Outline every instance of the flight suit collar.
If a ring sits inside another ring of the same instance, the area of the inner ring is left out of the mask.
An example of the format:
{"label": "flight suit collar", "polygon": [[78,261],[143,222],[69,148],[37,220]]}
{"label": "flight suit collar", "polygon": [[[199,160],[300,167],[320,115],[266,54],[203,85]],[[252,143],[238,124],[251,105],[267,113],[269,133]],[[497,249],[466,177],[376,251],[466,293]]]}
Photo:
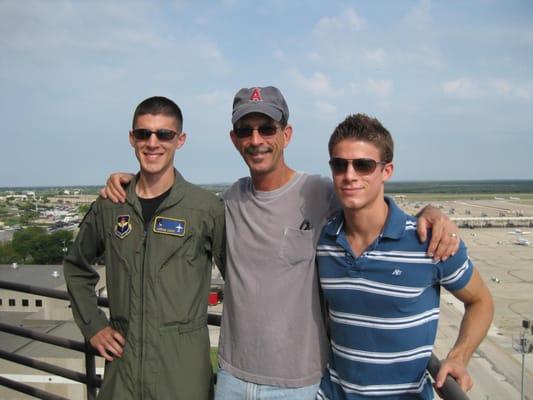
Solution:
{"label": "flight suit collar", "polygon": [[[175,178],[174,183],[169,194],[165,199],[156,212],[163,209],[170,207],[180,202],[183,198],[185,194],[185,184],[186,182],[182,175],[175,169],[174,170]],[[126,188],[126,200],[135,210],[139,216],[142,216],[142,208],[138,197],[135,190],[138,181],[141,173],[137,173]]]}

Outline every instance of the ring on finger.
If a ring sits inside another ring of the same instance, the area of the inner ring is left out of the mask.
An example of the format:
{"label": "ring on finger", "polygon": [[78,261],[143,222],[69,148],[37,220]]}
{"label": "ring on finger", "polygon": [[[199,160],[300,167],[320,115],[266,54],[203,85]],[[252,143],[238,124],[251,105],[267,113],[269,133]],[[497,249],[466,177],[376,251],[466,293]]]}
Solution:
{"label": "ring on finger", "polygon": [[457,236],[457,234],[455,233],[449,233],[448,236],[454,238],[458,237]]}

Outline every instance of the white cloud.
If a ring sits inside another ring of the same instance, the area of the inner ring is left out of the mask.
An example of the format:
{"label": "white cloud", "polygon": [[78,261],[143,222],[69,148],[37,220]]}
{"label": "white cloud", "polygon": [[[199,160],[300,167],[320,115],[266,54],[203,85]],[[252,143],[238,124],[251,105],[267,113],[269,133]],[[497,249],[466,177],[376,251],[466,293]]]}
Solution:
{"label": "white cloud", "polygon": [[319,20],[314,29],[314,33],[318,36],[324,38],[347,31],[351,32],[360,31],[366,28],[367,24],[365,20],[357,14],[357,13],[353,8],[349,8],[340,15],[335,17],[323,17]]}
{"label": "white cloud", "polygon": [[[135,70],[150,69],[162,63],[173,65],[175,76],[196,75],[206,70],[217,75],[226,74],[229,70],[229,63],[214,38],[200,30],[172,23],[149,24],[145,21],[156,20],[161,9],[156,6],[143,2],[134,2],[127,7],[115,2],[99,4],[97,8],[89,2],[73,2],[57,0],[52,8],[42,2],[29,0],[25,2],[0,2],[0,49],[10,63],[10,69],[14,65],[21,65],[29,69],[30,62],[41,64],[40,71],[43,74],[59,75],[77,70],[73,66],[84,68],[83,76],[88,77],[88,71],[98,72],[98,65],[110,65],[115,68]],[[0,76],[6,68],[4,65],[0,65]],[[178,7],[181,0],[173,2],[173,7]],[[99,81],[105,80],[105,76],[98,76]],[[163,71],[156,79],[162,79]],[[61,56],[69,53],[68,57]]]}
{"label": "white cloud", "polygon": [[504,79],[495,79],[491,81],[490,81],[489,85],[497,92],[503,95],[510,95],[513,89],[511,83]]}
{"label": "white cloud", "polygon": [[533,85],[528,85],[530,86],[529,88],[525,87],[521,87],[517,88],[514,90],[514,94],[519,98],[523,99],[528,100],[531,98],[532,88]]}
{"label": "white cloud", "polygon": [[409,27],[417,29],[425,29],[430,27],[432,22],[431,13],[431,0],[421,0],[419,4],[412,9],[409,14],[405,17],[404,22]]}
{"label": "white cloud", "polygon": [[443,83],[442,87],[445,94],[462,98],[468,98],[475,99],[483,97],[493,97],[511,99],[529,100],[533,92],[533,82],[523,82],[519,84],[508,79],[498,78],[491,79],[475,82],[468,78],[463,77],[455,80],[448,81]]}
{"label": "white cloud", "polygon": [[444,93],[448,95],[464,98],[475,98],[480,97],[482,93],[475,86],[471,80],[467,78],[457,78],[459,79],[444,82],[442,86]]}
{"label": "white cloud", "polygon": [[22,2],[4,2],[0,4],[0,45],[15,49],[34,50],[62,49],[66,47],[85,49],[100,49],[107,50],[111,48],[119,50],[125,46],[149,45],[151,47],[160,42],[161,38],[153,34],[150,27],[144,25],[145,21],[152,18],[157,10],[147,4],[137,3],[130,7],[125,8],[121,5],[116,3],[102,3],[97,8],[88,3],[73,3],[66,1],[58,1],[54,3],[54,7],[39,1]]}
{"label": "white cloud", "polygon": [[293,72],[296,84],[305,90],[313,94],[318,96],[331,97],[335,97],[337,93],[332,86],[329,78],[324,74],[320,72],[315,72],[311,77],[306,77],[297,71]]}
{"label": "white cloud", "polygon": [[286,55],[284,51],[282,49],[278,48],[274,50],[273,54],[276,59],[282,61],[286,59]]}
{"label": "white cloud", "polygon": [[393,88],[393,82],[390,80],[380,80],[368,79],[365,83],[366,90],[372,94],[376,95],[380,97],[388,97],[392,94]]}
{"label": "white cloud", "polygon": [[328,119],[335,118],[337,111],[337,110],[336,106],[330,103],[323,101],[318,101],[314,103],[320,117]]}
{"label": "white cloud", "polygon": [[533,83],[523,83],[519,85],[515,83],[512,83],[505,79],[494,79],[489,82],[489,87],[499,95],[521,99],[525,100],[529,100],[531,98],[531,94],[533,87]]}
{"label": "white cloud", "polygon": [[317,62],[321,60],[322,58],[319,52],[316,51],[312,51],[307,53],[306,58],[310,61]]}
{"label": "white cloud", "polygon": [[222,0],[221,3],[223,5],[227,7],[232,7],[238,4],[238,1],[236,0]]}
{"label": "white cloud", "polygon": [[379,66],[384,66],[386,59],[386,54],[384,50],[380,48],[375,48],[377,49],[366,49],[363,54],[364,54],[365,59],[371,64]]}
{"label": "white cloud", "polygon": [[437,48],[427,45],[418,45],[414,47],[395,49],[388,57],[390,60],[389,65],[394,63],[411,68],[419,68],[420,66],[427,67],[431,69],[440,69],[443,65],[443,56]]}
{"label": "white cloud", "polygon": [[196,96],[199,101],[205,105],[210,106],[214,106],[221,105],[225,107],[229,104],[231,104],[231,100],[232,96],[229,92],[223,91],[212,91],[214,92],[204,93]]}

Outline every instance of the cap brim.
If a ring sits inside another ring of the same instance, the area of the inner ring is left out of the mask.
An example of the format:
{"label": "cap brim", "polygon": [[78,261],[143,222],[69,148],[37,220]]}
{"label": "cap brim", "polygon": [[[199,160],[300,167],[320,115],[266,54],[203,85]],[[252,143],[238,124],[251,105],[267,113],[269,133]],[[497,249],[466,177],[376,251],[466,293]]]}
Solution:
{"label": "cap brim", "polygon": [[262,103],[249,103],[239,107],[233,111],[232,120],[232,124],[235,124],[238,120],[247,115],[253,113],[258,113],[266,115],[274,120],[278,122],[282,119],[283,115],[282,111],[275,107]]}

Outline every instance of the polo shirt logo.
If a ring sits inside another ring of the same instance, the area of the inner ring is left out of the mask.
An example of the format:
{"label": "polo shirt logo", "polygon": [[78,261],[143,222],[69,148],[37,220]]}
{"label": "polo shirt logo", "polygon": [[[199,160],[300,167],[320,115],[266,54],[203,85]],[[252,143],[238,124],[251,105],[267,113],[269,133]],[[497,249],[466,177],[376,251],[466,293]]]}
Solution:
{"label": "polo shirt logo", "polygon": [[397,268],[393,270],[392,275],[396,276],[400,276],[403,272],[401,269]]}

